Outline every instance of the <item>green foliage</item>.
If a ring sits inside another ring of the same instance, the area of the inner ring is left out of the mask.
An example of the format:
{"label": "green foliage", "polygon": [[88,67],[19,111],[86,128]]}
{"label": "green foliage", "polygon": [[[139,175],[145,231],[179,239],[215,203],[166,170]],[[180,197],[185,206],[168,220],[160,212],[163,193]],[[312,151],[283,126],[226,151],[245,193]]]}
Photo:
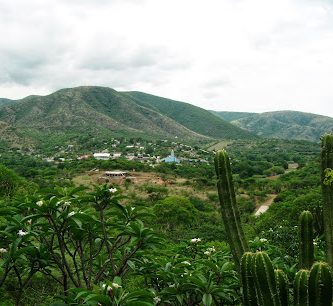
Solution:
{"label": "green foliage", "polygon": [[152,208],[156,216],[156,221],[159,227],[166,231],[173,230],[177,227],[183,228],[187,228],[193,226],[198,220],[198,211],[188,199],[178,196],[170,196],[161,201]]}
{"label": "green foliage", "polygon": [[19,187],[19,186],[23,184],[23,179],[21,178],[13,171],[0,164],[0,197],[9,197],[13,196]]}

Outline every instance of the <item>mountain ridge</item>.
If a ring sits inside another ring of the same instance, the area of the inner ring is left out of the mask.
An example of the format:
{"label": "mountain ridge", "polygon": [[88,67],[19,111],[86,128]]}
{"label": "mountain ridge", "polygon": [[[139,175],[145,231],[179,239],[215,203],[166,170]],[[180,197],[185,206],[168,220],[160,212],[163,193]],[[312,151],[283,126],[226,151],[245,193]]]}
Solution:
{"label": "mountain ridge", "polygon": [[[10,104],[6,103],[0,107],[0,121],[6,124],[6,129],[11,128],[17,131],[17,135],[21,135],[37,140],[48,134],[49,138],[61,133],[65,139],[67,134],[78,135],[88,134],[92,137],[102,138],[123,135],[136,137],[140,136],[158,138],[168,138],[173,139],[178,137],[185,140],[206,141],[217,137],[213,132],[225,126],[225,131],[219,131],[220,138],[231,139],[254,137],[250,133],[232,125],[221,119],[215,120],[216,117],[205,110],[187,104],[188,111],[197,112],[197,119],[201,116],[206,120],[207,112],[212,119],[210,123],[212,131],[208,132],[200,129],[193,130],[189,124],[183,124],[182,120],[167,115],[168,111],[161,112],[158,107],[152,107],[151,102],[145,103],[140,99],[135,99],[129,95],[107,87],[93,86],[82,86],[78,87],[61,89],[48,95],[42,96],[33,95],[19,100],[13,100]],[[171,100],[165,99],[172,102],[174,107],[180,102]],[[163,99],[155,95],[153,99]]]}
{"label": "mountain ridge", "polygon": [[259,113],[227,112],[215,112],[217,115],[233,124],[245,129],[259,136],[270,138],[292,139],[301,140],[318,141],[322,135],[329,132],[333,132],[333,118],[317,114],[296,111],[282,110],[283,111],[278,111]]}

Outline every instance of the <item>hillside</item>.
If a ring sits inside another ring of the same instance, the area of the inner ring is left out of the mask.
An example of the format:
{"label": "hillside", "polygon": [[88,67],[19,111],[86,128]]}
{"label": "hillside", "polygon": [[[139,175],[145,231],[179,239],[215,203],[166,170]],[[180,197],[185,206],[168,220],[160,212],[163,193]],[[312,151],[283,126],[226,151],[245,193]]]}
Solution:
{"label": "hillside", "polygon": [[[301,140],[318,141],[322,135],[328,132],[333,132],[333,118],[315,114],[293,111],[278,111],[274,112],[268,112],[259,114],[257,113],[250,113],[246,116],[236,112],[233,116],[232,112],[226,116],[238,118],[230,122],[259,136],[270,138],[293,139]],[[227,119],[226,118],[225,112],[222,112],[221,118]]]}
{"label": "hillside", "polygon": [[227,139],[254,138],[253,135],[244,130],[233,125],[219,118],[208,111],[190,104],[160,97],[140,92],[134,92],[125,92],[126,95],[134,99],[139,104],[145,107],[153,109],[170,118],[189,129],[198,133],[209,137]]}
{"label": "hillside", "polygon": [[[88,86],[60,90],[47,96],[31,96],[0,106],[0,119],[7,130],[10,128],[16,131],[17,136],[31,139],[37,142],[50,141],[59,142],[69,138],[74,139],[85,137],[100,139],[116,136],[163,138],[175,138],[198,141],[208,140],[208,137],[219,138],[241,138],[250,137],[249,133],[218,118],[207,111],[187,104],[182,113],[183,120],[174,116],[167,111],[161,111],[160,108],[151,106],[149,99],[138,99],[126,93],[121,93],[109,88]],[[182,103],[164,99],[166,101],[170,101],[170,105],[166,105],[166,109],[180,111]],[[196,127],[197,123],[200,126],[207,125],[206,129]],[[144,94],[148,97],[151,95]]]}
{"label": "hillside", "polygon": [[235,120],[237,120],[251,115],[256,113],[244,112],[239,112],[221,111],[209,111],[216,115],[220,117],[226,121],[231,122]]}
{"label": "hillside", "polygon": [[3,105],[9,104],[14,101],[9,99],[4,98],[0,98],[0,107]]}

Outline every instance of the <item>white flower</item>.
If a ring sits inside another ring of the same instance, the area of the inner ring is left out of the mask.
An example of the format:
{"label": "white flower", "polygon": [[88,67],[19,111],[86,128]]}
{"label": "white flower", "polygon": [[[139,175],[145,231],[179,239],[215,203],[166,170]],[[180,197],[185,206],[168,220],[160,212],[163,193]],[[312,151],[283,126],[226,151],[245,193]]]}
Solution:
{"label": "white flower", "polygon": [[65,207],[69,207],[71,204],[71,202],[69,201],[65,201],[63,205]]}
{"label": "white flower", "polygon": [[205,251],[204,254],[207,255],[211,255],[211,252],[207,251]]}
{"label": "white flower", "polygon": [[115,289],[121,288],[121,285],[120,285],[116,283],[112,283],[112,287],[117,288]]}
{"label": "white flower", "polygon": [[131,211],[134,211],[135,209],[135,207],[131,207]]}
{"label": "white flower", "polygon": [[110,188],[109,191],[110,193],[114,193],[117,192],[117,188]]}
{"label": "white flower", "polygon": [[42,200],[41,200],[37,202],[36,201],[36,205],[40,207],[44,204]]}
{"label": "white flower", "polygon": [[161,299],[157,296],[153,298],[155,304],[159,304],[157,303],[161,302]]}
{"label": "white flower", "polygon": [[30,226],[32,223],[32,219],[28,219],[30,220],[27,220],[27,222]]}
{"label": "white flower", "polygon": [[102,284],[102,288],[107,290],[108,291],[112,290],[111,286],[107,286],[106,284]]}
{"label": "white flower", "polygon": [[8,250],[4,248],[0,248],[0,254],[6,253],[7,251]]}
{"label": "white flower", "polygon": [[201,241],[201,239],[199,238],[193,238],[192,240],[191,238],[191,243],[195,244]]}
{"label": "white flower", "polygon": [[73,211],[69,213],[68,216],[69,217],[73,217],[71,216],[75,215],[75,212]]}
{"label": "white flower", "polygon": [[28,232],[24,232],[23,230],[19,230],[17,234],[20,236],[24,236],[28,234]]}
{"label": "white flower", "polygon": [[188,261],[183,261],[182,264],[190,265],[192,264]]}
{"label": "white flower", "polygon": [[260,238],[260,242],[263,242],[264,243],[268,241],[268,240],[264,238]]}

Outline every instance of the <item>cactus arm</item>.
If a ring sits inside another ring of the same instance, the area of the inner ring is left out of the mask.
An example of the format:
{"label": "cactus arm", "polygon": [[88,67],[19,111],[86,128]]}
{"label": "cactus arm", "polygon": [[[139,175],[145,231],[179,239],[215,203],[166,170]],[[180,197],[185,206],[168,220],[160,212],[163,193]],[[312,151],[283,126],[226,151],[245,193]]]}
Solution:
{"label": "cactus arm", "polygon": [[254,275],[257,294],[259,305],[264,306],[280,306],[279,296],[278,296],[276,279],[275,274],[272,263],[268,255],[264,252],[257,252],[254,257],[253,264],[253,273]]}
{"label": "cactus arm", "polygon": [[287,306],[289,305],[289,290],[288,279],[286,275],[283,271],[278,269],[279,270],[275,270],[275,276],[277,284],[278,298],[279,296],[280,305]]}
{"label": "cactus arm", "polygon": [[310,269],[313,263],[314,259],[314,255],[313,234],[313,217],[311,212],[309,211],[303,211],[300,216],[299,228],[300,230],[300,267],[303,269]]}
{"label": "cactus arm", "polygon": [[308,286],[309,294],[309,305],[324,306],[332,305],[332,274],[330,266],[326,263],[322,262],[316,262],[312,267],[310,271],[309,278],[309,288]]}
{"label": "cactus arm", "polygon": [[327,134],[322,137],[321,142],[321,182],[323,198],[323,206],[324,228],[327,247],[327,256],[328,262],[332,268],[333,266],[333,184],[327,184],[327,179],[326,175],[327,173],[327,169],[333,169],[333,134]]}
{"label": "cactus arm", "polygon": [[218,152],[215,157],[215,168],[218,180],[217,186],[220,202],[221,207],[222,217],[231,251],[235,262],[238,267],[240,266],[241,257],[248,249],[243,230],[241,224],[239,212],[237,207],[235,194],[229,158],[226,151],[223,150]]}
{"label": "cactus arm", "polygon": [[254,253],[248,252],[247,252],[242,256],[241,263],[241,279],[243,290],[243,300],[244,306],[257,306],[258,304],[257,300],[254,280],[252,268],[254,256]]}
{"label": "cactus arm", "polygon": [[297,272],[295,276],[294,283],[294,306],[309,306],[308,295],[308,279],[309,271],[307,270],[302,269]]}

